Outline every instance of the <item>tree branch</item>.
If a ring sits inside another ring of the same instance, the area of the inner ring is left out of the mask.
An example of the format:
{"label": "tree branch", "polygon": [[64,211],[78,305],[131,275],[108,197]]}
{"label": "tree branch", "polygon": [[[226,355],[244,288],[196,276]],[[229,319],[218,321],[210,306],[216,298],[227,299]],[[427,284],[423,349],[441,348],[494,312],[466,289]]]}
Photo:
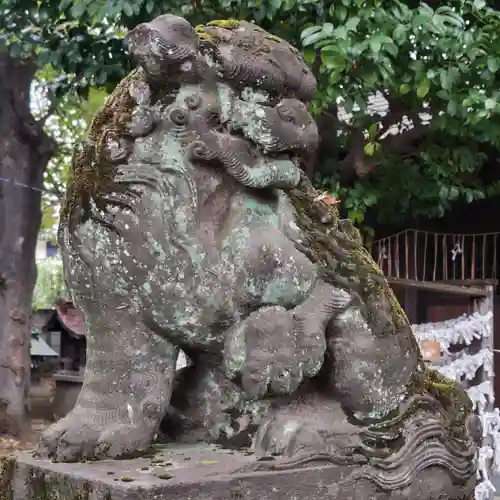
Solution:
{"label": "tree branch", "polygon": [[[367,175],[375,169],[381,163],[382,157],[391,154],[408,154],[415,150],[414,143],[425,136],[430,126],[419,123],[411,129],[403,133],[394,135],[390,135],[380,141],[381,149],[381,155],[377,157],[369,157],[364,154],[364,139],[361,129],[353,130],[353,140],[351,144],[350,150],[346,157],[337,164],[337,168],[344,176],[351,178],[355,175],[362,177]],[[363,139],[362,143],[359,138]]]}
{"label": "tree branch", "polygon": [[403,154],[412,152],[414,148],[414,142],[424,137],[429,129],[429,125],[425,125],[421,123],[414,125],[414,127],[403,133],[395,135],[390,135],[381,141],[382,151],[387,154]]}
{"label": "tree branch", "polygon": [[61,99],[58,99],[54,97],[50,99],[50,104],[48,108],[46,113],[40,118],[38,120],[38,124],[43,127],[50,116],[52,116],[55,112],[61,101]]}

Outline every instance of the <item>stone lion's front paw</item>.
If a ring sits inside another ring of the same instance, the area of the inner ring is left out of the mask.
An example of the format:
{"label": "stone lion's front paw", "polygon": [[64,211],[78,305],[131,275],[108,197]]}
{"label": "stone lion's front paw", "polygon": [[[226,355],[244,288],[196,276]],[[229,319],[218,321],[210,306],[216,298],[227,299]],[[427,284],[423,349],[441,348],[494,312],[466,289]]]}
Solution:
{"label": "stone lion's front paw", "polygon": [[230,333],[226,341],[224,357],[225,368],[229,377],[234,378],[240,377],[243,390],[252,397],[262,398],[268,391],[277,394],[289,394],[297,389],[304,377],[304,372],[312,373],[310,366],[321,367],[324,357],[326,346],[323,332],[318,332],[316,346],[310,345],[305,347],[304,340],[297,337],[297,320],[294,314],[282,307],[274,306],[263,308],[253,313],[244,321],[236,326]]}
{"label": "stone lion's front paw", "polygon": [[77,408],[65,417],[47,429],[42,435],[35,455],[42,458],[47,458],[60,462],[72,462],[108,458],[124,458],[133,456],[148,449],[153,439],[154,432],[144,426],[128,423],[121,423],[109,419],[104,415],[92,410],[82,411]]}

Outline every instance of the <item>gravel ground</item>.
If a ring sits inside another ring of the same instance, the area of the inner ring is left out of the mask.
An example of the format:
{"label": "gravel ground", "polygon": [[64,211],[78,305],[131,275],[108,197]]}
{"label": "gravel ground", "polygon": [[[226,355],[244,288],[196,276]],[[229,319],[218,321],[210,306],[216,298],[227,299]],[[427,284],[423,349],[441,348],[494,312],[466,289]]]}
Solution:
{"label": "gravel ground", "polygon": [[50,424],[50,422],[41,420],[33,420],[31,423],[31,431],[25,439],[19,440],[8,437],[0,436],[0,457],[11,454],[13,452],[21,450],[29,450],[35,448],[41,434]]}

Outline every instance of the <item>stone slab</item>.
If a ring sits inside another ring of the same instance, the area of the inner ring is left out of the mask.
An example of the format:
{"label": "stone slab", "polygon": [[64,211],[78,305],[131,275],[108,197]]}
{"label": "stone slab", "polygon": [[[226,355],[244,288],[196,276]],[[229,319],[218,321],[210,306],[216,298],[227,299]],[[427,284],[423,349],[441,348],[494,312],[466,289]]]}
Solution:
{"label": "stone slab", "polygon": [[[0,497],[15,500],[237,500],[398,500],[453,499],[450,482],[447,475],[440,469],[428,469],[407,488],[397,492],[382,492],[366,481],[353,481],[351,475],[355,468],[326,465],[321,465],[284,471],[254,472],[249,470],[256,462],[256,457],[209,446],[177,446],[173,448],[157,448],[150,458],[67,464],[35,459],[28,453],[18,453],[16,466],[11,477],[12,492],[0,491]],[[439,496],[440,492],[446,491],[449,495]]]}

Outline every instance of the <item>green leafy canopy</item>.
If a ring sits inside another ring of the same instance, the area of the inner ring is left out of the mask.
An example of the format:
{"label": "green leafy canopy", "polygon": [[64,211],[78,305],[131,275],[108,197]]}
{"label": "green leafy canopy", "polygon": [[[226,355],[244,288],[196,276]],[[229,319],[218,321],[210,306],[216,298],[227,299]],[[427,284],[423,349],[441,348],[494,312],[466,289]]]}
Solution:
{"label": "green leafy canopy", "polygon": [[314,171],[316,182],[342,199],[344,208],[353,220],[363,224],[366,212],[374,207],[381,220],[390,220],[407,215],[440,216],[458,199],[469,201],[497,193],[497,185],[484,182],[483,167],[487,159],[495,157],[500,144],[500,71],[500,12],[484,0],[450,0],[445,3],[383,0],[194,0],[188,1],[128,0],[3,0],[0,10],[0,31],[15,57],[34,57],[41,68],[50,67],[56,74],[51,90],[55,96],[78,92],[86,98],[89,87],[109,89],[131,68],[121,40],[126,30],[161,13],[170,12],[185,16],[194,24],[210,19],[230,17],[251,20],[302,48],[319,81],[319,92],[310,109],[316,115],[324,141]]}

